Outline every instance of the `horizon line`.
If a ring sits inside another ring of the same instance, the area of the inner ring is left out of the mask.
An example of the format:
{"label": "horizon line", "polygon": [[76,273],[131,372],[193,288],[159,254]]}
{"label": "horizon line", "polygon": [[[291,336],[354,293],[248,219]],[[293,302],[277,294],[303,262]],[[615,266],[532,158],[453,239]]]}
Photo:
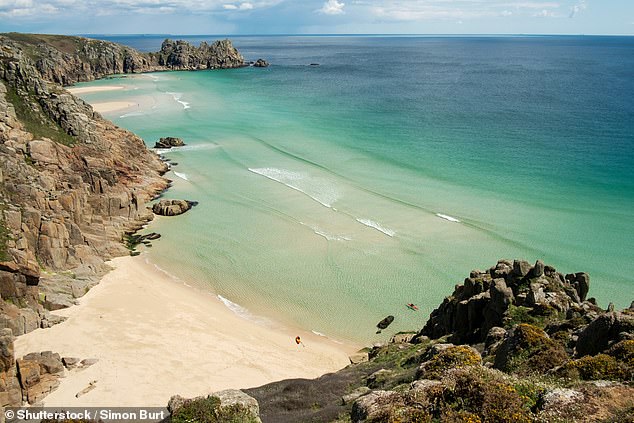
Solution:
{"label": "horizon line", "polygon": [[65,34],[45,32],[28,32],[9,31],[0,33],[14,33],[43,35],[94,36],[170,36],[193,37],[213,36],[238,37],[282,37],[286,36],[309,37],[313,36],[336,37],[374,37],[378,36],[401,37],[634,37],[634,33],[630,34],[606,34],[584,33],[276,33],[272,34],[266,33],[255,33],[251,34],[243,33],[211,33],[189,34],[167,33],[81,33]]}

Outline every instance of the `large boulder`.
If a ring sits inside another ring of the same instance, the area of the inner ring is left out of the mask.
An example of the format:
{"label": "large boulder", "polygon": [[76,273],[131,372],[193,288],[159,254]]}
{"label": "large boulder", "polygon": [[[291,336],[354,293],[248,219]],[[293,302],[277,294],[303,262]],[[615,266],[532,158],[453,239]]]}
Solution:
{"label": "large boulder", "polygon": [[615,343],[627,338],[628,334],[634,333],[634,315],[628,313],[618,312],[610,312],[602,315],[593,320],[579,335],[576,345],[576,356],[581,357],[588,355],[594,355],[602,352]]}
{"label": "large boulder", "polygon": [[152,211],[156,214],[164,216],[174,216],[182,214],[190,210],[195,203],[190,201],[184,200],[173,200],[163,199],[153,205]]}
{"label": "large boulder", "polygon": [[169,149],[173,147],[180,147],[185,145],[185,144],[181,138],[173,137],[161,137],[155,144],[154,148]]}
{"label": "large boulder", "polygon": [[268,67],[269,65],[269,64],[266,60],[259,58],[261,59],[257,59],[255,63],[252,65],[255,67]]}

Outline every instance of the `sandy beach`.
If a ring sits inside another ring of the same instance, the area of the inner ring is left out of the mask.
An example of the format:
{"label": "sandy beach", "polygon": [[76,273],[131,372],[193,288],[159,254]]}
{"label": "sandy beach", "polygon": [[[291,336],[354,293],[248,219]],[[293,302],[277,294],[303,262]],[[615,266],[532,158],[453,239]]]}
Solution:
{"label": "sandy beach", "polygon": [[117,85],[108,86],[88,87],[67,87],[66,90],[75,95],[94,93],[107,91],[111,91],[122,90],[126,88],[125,86]]}
{"label": "sandy beach", "polygon": [[127,109],[133,107],[139,107],[138,103],[130,102],[118,101],[116,102],[101,102],[91,103],[91,105],[96,112],[101,113],[106,113],[118,111]]}
{"label": "sandy beach", "polygon": [[[197,396],[224,389],[253,387],[286,378],[313,378],[341,368],[349,363],[348,356],[356,347],[339,345],[311,333],[273,328],[236,316],[213,295],[190,287],[174,279],[140,257],[119,257],[111,262],[115,269],[106,275],[99,284],[79,300],[79,305],[55,313],[69,317],[66,321],[49,329],[40,329],[17,338],[15,345],[17,358],[29,352],[51,350],[63,356],[99,359],[97,363],[85,369],[68,371],[59,388],[44,399],[46,406],[165,406],[172,395]],[[74,396],[92,381],[97,381],[96,388],[79,398]],[[296,345],[295,335],[302,336],[303,345]]]}

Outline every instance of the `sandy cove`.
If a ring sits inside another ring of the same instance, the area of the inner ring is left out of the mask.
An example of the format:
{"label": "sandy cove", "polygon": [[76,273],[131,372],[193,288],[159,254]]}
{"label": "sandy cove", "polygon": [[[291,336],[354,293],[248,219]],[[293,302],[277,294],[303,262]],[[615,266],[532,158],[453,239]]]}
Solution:
{"label": "sandy cove", "polygon": [[[139,106],[137,103],[125,101],[114,101],[110,102],[99,102],[91,103],[91,105],[96,112],[101,113],[107,113],[124,110],[132,107]],[[110,86],[86,87],[68,87],[65,89],[72,94],[78,96],[84,94],[88,94],[102,92],[123,90],[127,87],[120,85],[114,85]]]}
{"label": "sandy cove", "polygon": [[[51,406],[165,406],[172,395],[197,396],[228,388],[248,388],[287,378],[313,378],[349,365],[348,355],[358,347],[340,345],[311,333],[271,328],[239,317],[224,306],[214,295],[184,285],[145,261],[144,256],[117,258],[110,263],[115,267],[73,307],[55,312],[68,317],[67,321],[48,329],[40,329],[19,337],[15,341],[16,358],[31,352],[51,350],[63,356],[99,359],[97,363],[85,369],[67,371],[59,388],[44,399],[44,405]],[[74,397],[94,379],[97,387],[79,398]],[[293,338],[300,334],[305,346],[298,346]]]}

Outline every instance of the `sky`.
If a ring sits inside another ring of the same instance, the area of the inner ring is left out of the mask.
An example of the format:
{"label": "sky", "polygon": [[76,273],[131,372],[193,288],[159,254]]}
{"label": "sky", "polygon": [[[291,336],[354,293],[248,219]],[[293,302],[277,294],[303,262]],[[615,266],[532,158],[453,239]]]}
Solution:
{"label": "sky", "polygon": [[237,35],[242,34],[619,34],[634,35],[634,0],[0,0],[0,33],[9,31],[41,33],[78,34],[180,34],[184,35],[215,34]]}

